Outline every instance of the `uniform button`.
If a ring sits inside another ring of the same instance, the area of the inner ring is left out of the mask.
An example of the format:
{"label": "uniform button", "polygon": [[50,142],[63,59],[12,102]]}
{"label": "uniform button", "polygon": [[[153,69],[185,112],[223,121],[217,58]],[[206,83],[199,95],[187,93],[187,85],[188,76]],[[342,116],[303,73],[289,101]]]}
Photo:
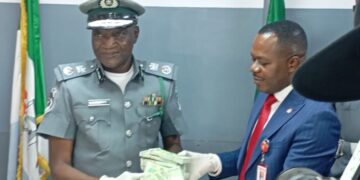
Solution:
{"label": "uniform button", "polygon": [[132,162],[133,161],[130,160],[126,161],[126,165],[127,167],[131,167],[132,166]]}
{"label": "uniform button", "polygon": [[91,65],[90,67],[91,69],[95,68],[95,65]]}
{"label": "uniform button", "polygon": [[132,132],[131,130],[127,130],[126,132],[126,136],[131,137],[133,133]]}
{"label": "uniform button", "polygon": [[94,116],[90,116],[89,119],[90,122],[94,121],[95,117]]}
{"label": "uniform button", "polygon": [[125,101],[124,103],[124,107],[128,109],[130,108],[132,104],[131,103],[130,101]]}

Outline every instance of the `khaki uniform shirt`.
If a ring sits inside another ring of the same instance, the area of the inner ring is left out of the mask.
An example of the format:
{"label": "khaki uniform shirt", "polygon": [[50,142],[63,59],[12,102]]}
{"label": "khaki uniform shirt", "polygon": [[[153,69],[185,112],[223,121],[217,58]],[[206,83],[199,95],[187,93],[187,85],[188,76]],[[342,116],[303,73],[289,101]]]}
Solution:
{"label": "khaki uniform shirt", "polygon": [[159,146],[158,138],[160,132],[163,137],[180,134],[184,126],[183,119],[175,88],[175,83],[174,79],[176,72],[174,65],[166,63],[148,62],[134,60],[134,74],[127,85],[124,95],[116,84],[104,76],[103,69],[97,60],[61,65],[55,69],[57,81],[56,87],[52,89],[44,119],[37,132],[45,136],[51,136],[73,140],[74,144],[73,149],[72,166],[90,175],[97,176],[105,175],[116,177],[124,171],[140,172],[139,151]]}

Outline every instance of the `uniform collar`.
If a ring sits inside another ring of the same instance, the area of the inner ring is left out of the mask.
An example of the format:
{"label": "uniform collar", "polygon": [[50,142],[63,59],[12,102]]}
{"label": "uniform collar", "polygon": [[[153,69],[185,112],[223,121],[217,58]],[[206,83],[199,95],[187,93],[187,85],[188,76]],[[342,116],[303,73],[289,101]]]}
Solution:
{"label": "uniform collar", "polygon": [[132,78],[130,79],[132,80],[138,78],[140,80],[144,80],[144,73],[143,75],[144,67],[145,66],[144,63],[137,60],[133,57],[133,61],[134,73]]}
{"label": "uniform collar", "polygon": [[99,83],[103,82],[105,78],[105,73],[103,68],[99,60],[96,59],[95,61],[96,65],[97,66],[95,70],[97,78],[99,81]]}

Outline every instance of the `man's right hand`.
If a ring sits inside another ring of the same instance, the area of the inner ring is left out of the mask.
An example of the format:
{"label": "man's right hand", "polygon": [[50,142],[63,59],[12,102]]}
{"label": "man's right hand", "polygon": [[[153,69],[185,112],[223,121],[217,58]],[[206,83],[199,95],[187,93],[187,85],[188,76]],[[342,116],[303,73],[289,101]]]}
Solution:
{"label": "man's right hand", "polygon": [[140,180],[141,176],[142,178],[143,173],[134,173],[127,171],[124,172],[120,175],[119,176],[114,178],[115,177],[109,177],[105,175],[101,176],[99,180]]}
{"label": "man's right hand", "polygon": [[189,180],[197,180],[206,174],[209,174],[213,176],[217,176],[221,172],[222,168],[221,162],[219,156],[215,154],[210,154],[212,153],[205,154],[194,152],[184,150],[179,153],[178,154],[178,155],[183,156],[190,157],[189,172],[190,170]]}

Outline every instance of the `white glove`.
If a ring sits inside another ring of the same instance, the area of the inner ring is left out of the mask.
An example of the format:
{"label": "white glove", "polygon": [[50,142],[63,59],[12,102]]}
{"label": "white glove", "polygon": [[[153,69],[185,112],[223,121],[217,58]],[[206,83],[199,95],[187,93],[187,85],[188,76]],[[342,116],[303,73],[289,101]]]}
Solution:
{"label": "white glove", "polygon": [[109,177],[105,175],[101,176],[99,180],[138,180],[142,177],[143,173],[134,173],[127,171],[124,172],[117,177],[113,178],[115,177]]}
{"label": "white glove", "polygon": [[220,174],[222,169],[220,158],[215,154],[207,153],[209,154],[203,154],[184,150],[179,153],[178,154],[178,155],[183,156],[190,157],[191,160],[188,168],[190,172],[189,179],[190,180],[197,180],[203,176],[208,173],[208,174],[212,176],[216,176]]}

